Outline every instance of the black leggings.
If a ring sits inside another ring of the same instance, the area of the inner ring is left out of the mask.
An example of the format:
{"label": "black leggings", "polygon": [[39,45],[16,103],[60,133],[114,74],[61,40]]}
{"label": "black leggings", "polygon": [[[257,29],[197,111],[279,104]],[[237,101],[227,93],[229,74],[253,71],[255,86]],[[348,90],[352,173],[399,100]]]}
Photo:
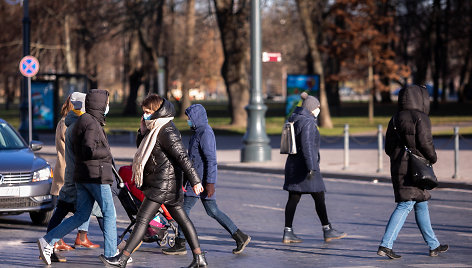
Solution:
{"label": "black leggings", "polygon": [[[131,254],[138,245],[139,245],[143,238],[147,229],[149,223],[155,216],[160,208],[161,204],[145,198],[142,203],[139,209],[138,213],[136,217],[136,224],[128,240],[124,249],[125,250]],[[181,228],[190,247],[193,250],[200,247],[196,231],[193,224],[181,206],[172,206],[166,205],[166,207],[172,217],[178,224]]]}
{"label": "black leggings", "polygon": [[[289,197],[286,205],[285,212],[285,227],[292,227],[292,225],[296,209],[302,195],[302,193],[296,192],[289,192]],[[324,192],[317,192],[315,193],[311,193],[312,198],[314,199],[316,211],[320,220],[322,225],[328,225],[329,223],[325,202]]]}

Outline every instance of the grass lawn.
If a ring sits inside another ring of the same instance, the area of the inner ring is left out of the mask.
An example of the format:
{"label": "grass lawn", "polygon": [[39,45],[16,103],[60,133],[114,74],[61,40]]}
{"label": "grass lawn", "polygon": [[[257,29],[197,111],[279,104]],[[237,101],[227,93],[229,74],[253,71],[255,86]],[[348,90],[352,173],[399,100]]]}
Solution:
{"label": "grass lawn", "polygon": [[[380,123],[385,131],[391,116],[395,113],[396,108],[396,104],[377,104],[374,110],[375,116],[373,122],[369,122],[367,115],[367,103],[352,102],[354,103],[344,103],[339,107],[335,107],[330,109],[334,126],[332,129],[320,128],[321,134],[327,136],[337,136],[343,134],[345,124],[349,124],[350,133],[355,134],[371,134],[376,132]],[[433,109],[430,116],[433,126],[440,126],[432,133],[435,135],[452,135],[454,125],[460,126],[461,135],[472,135],[472,107],[471,103],[444,103],[437,109]],[[218,135],[240,135],[246,132],[246,127],[234,127],[229,125],[230,121],[230,114],[225,103],[208,101],[200,103],[207,109],[210,124]],[[122,116],[123,105],[118,103],[112,103],[105,128],[106,132],[127,131],[134,131],[138,129],[139,125],[139,117],[141,114],[134,116]],[[266,104],[268,108],[266,115],[266,131],[268,135],[279,135],[283,124],[285,120],[284,113],[284,103],[268,102]],[[15,127],[18,128],[20,123],[18,106],[12,106],[10,110],[5,110],[4,105],[0,105],[0,117],[6,120]],[[184,134],[190,131],[187,125],[186,119],[180,119],[176,118],[174,121],[176,125]]]}

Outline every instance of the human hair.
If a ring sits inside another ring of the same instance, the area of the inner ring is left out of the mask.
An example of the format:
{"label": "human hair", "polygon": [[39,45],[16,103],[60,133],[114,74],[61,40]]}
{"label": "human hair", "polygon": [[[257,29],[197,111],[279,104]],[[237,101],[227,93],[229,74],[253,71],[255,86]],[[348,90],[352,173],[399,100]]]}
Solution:
{"label": "human hair", "polygon": [[142,101],[141,106],[152,110],[155,112],[156,111],[160,108],[163,102],[163,98],[158,95],[159,94],[151,93]]}
{"label": "human hair", "polygon": [[63,117],[67,115],[74,107],[70,100],[70,95],[69,95],[66,100],[63,104],[60,111],[61,117]]}

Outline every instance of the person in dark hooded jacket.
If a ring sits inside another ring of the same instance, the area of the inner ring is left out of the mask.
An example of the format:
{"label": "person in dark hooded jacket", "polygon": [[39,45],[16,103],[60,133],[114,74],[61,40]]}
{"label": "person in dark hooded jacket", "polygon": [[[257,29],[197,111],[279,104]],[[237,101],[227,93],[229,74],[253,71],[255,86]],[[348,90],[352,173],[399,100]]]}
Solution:
{"label": "person in dark hooded jacket", "polygon": [[133,159],[133,180],[138,188],[142,190],[145,196],[136,217],[136,224],[122,252],[113,258],[101,257],[102,262],[109,265],[120,267],[125,267],[131,254],[140,244],[146,232],[148,224],[155,216],[162,204],[164,204],[172,217],[182,229],[190,245],[193,255],[193,260],[189,267],[206,267],[207,263],[204,254],[201,250],[195,228],[182,207],[183,200],[182,177],[176,175],[176,171],[183,171],[192,186],[192,190],[198,195],[204,190],[199,177],[189,158],[181,139],[181,135],[172,121],[175,111],[173,104],[156,94],[149,94],[141,104],[144,114],[141,120],[141,126],[138,132],[137,139],[138,149]]}
{"label": "person in dark hooded jacket", "polygon": [[93,89],[87,93],[85,101],[85,113],[78,118],[73,127],[71,138],[76,163],[73,175],[77,190],[76,194],[78,202],[75,214],[50,231],[43,237],[38,240],[38,245],[41,257],[46,264],[51,264],[51,256],[54,243],[85,222],[89,220],[95,200],[100,207],[103,214],[104,234],[104,252],[106,257],[111,257],[116,254],[117,248],[116,214],[110,185],[113,184],[112,157],[107,139],[103,127],[105,123],[105,117],[109,110],[109,94],[107,90]]}
{"label": "person in dark hooded jacket", "polygon": [[441,245],[435,235],[431,225],[428,206],[428,200],[432,197],[427,190],[418,188],[411,183],[411,179],[408,173],[408,155],[404,147],[406,146],[413,153],[427,159],[432,165],[437,161],[437,157],[433,143],[430,120],[428,116],[430,107],[429,95],[425,86],[411,85],[401,89],[398,98],[398,111],[389,122],[386,134],[385,149],[386,154],[390,157],[390,165],[391,177],[394,191],[395,201],[397,205],[390,218],[380,245],[377,254],[381,256],[386,256],[392,259],[400,258],[401,256],[394,253],[392,249],[395,241],[410,211],[414,208],[416,222],[422,234],[423,238],[430,248],[429,252],[430,256],[437,256],[439,252],[444,252],[448,250],[448,245]]}
{"label": "person in dark hooded jacket", "polygon": [[285,209],[285,225],[283,237],[283,243],[298,243],[303,241],[293,233],[292,225],[297,205],[300,199],[303,194],[310,194],[314,200],[316,211],[321,222],[325,241],[328,242],[334,239],[339,239],[345,237],[346,233],[340,232],[331,227],[327,213],[324,193],[326,190],[320,170],[320,135],[317,126],[317,118],[320,112],[320,103],[318,99],[303,92],[301,96],[303,100],[301,107],[297,107],[289,118],[289,122],[294,122],[295,137],[297,153],[288,155],[285,167],[285,179],[283,189],[289,192],[288,200]]}
{"label": "person in dark hooded jacket", "polygon": [[[188,123],[193,133],[190,139],[188,152],[198,174],[202,178],[205,191],[198,195],[191,191],[191,184],[187,183],[183,207],[188,216],[191,210],[200,197],[200,199],[208,215],[218,221],[230,234],[236,242],[236,248],[231,251],[235,254],[240,254],[252,238],[241,231],[237,227],[227,215],[219,209],[216,203],[215,187],[217,180],[216,142],[214,133],[208,122],[207,114],[205,108],[200,104],[193,104],[184,111],[188,117]],[[186,255],[185,239],[180,227],[176,238],[175,245],[168,249],[163,249],[163,254],[174,255]]]}
{"label": "person in dark hooded jacket", "polygon": [[[85,101],[86,93],[73,92],[68,99],[72,106],[72,108],[66,115],[63,120],[65,125],[63,157],[64,157],[63,172],[63,186],[60,188],[56,207],[47,227],[47,232],[48,232],[58,226],[67,215],[67,214],[76,212],[76,188],[73,176],[75,161],[71,139],[74,124],[81,115],[85,113]],[[78,231],[74,247],[81,246],[89,248],[98,248],[99,244],[94,244],[89,240],[87,235],[89,226],[89,221],[87,221],[78,227]],[[71,250],[75,249],[66,244],[62,240],[54,245],[55,249],[51,257],[51,262],[64,262],[67,260],[56,251],[61,250]],[[99,223],[103,221],[102,215],[97,203],[95,201],[92,214],[96,216]],[[103,224],[100,224],[101,228]]]}

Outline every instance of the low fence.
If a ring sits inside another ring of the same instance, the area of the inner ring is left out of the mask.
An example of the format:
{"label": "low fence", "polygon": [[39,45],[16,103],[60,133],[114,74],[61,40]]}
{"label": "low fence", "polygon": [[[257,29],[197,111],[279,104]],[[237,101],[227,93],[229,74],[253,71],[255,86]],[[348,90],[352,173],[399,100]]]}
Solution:
{"label": "low fence", "polygon": [[[351,136],[349,132],[349,124],[345,124],[344,129],[344,134],[336,137],[320,137],[324,142],[331,143],[337,143],[341,139],[345,140],[344,141],[343,168],[345,170],[349,168],[350,158],[349,160],[350,150],[350,142],[356,143],[360,145],[366,145],[371,144],[377,142],[377,174],[383,171],[384,143],[383,129],[382,125],[378,125],[377,131],[377,135],[373,136],[369,140],[362,141],[354,136]],[[466,138],[460,134],[460,128],[456,126],[454,129],[454,134],[448,139],[440,145],[435,144],[435,149],[440,150],[444,149],[448,146],[454,141],[454,173],[451,178],[459,178],[459,161],[460,141],[472,145],[472,141]]]}

